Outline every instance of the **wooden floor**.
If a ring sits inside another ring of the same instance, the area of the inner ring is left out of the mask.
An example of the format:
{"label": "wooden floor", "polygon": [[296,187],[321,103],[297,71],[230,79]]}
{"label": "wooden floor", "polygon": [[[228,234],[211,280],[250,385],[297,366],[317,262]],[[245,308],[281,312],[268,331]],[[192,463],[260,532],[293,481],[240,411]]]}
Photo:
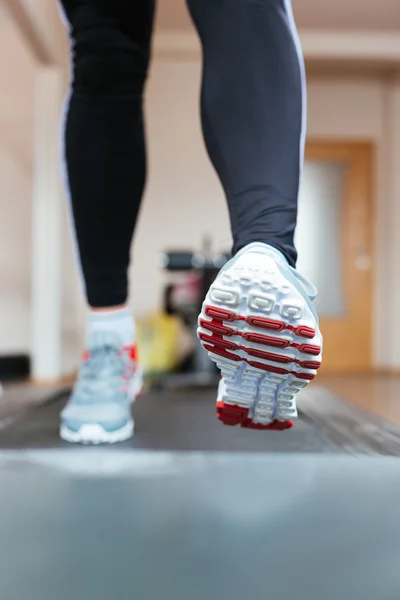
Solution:
{"label": "wooden floor", "polygon": [[[24,410],[41,404],[44,399],[51,396],[63,388],[57,385],[51,386],[46,386],[32,385],[26,382],[17,382],[4,385],[0,395],[0,420],[10,418]],[[0,428],[1,430],[1,421]]]}
{"label": "wooden floor", "polygon": [[397,425],[400,425],[400,375],[383,375],[373,374],[349,375],[322,375],[317,379],[318,385],[323,385],[344,400],[380,416]]}

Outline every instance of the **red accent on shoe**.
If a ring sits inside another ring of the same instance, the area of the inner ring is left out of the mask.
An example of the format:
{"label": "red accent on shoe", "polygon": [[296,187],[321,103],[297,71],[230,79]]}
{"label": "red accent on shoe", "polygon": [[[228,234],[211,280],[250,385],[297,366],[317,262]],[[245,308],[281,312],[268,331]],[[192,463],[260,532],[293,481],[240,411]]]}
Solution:
{"label": "red accent on shoe", "polygon": [[200,319],[200,326],[208,330],[218,334],[227,336],[238,335],[238,332],[227,326],[223,326],[220,321],[212,320],[211,322],[204,319]]}
{"label": "red accent on shoe", "polygon": [[293,328],[293,330],[297,336],[313,339],[314,338],[316,333],[315,331],[316,330],[309,327],[303,326],[299,326],[301,327]]}
{"label": "red accent on shoe", "polygon": [[290,374],[289,370],[285,369],[256,361],[245,361],[249,364],[255,368],[269,372],[285,375]]}
{"label": "red accent on shoe", "polygon": [[127,353],[129,358],[131,361],[136,363],[138,360],[138,351],[137,344],[133,344],[135,345],[127,345],[123,346],[122,351],[123,353]]}
{"label": "red accent on shoe", "polygon": [[255,368],[265,371],[280,374],[292,374],[299,378],[304,379],[311,380],[315,378],[315,374],[292,371],[257,361],[253,361],[229,351],[243,350],[250,356],[284,364],[296,363],[305,368],[314,370],[319,368],[321,363],[310,361],[306,361],[302,362],[298,360],[276,354],[264,352],[257,349],[246,348],[227,341],[214,335],[209,336],[200,332],[199,337],[204,342],[203,346],[209,352],[236,362],[242,361],[246,362]]}
{"label": "red accent on shoe", "polygon": [[124,370],[122,377],[123,381],[129,381],[135,373],[137,369],[138,354],[137,345],[136,344],[132,345],[125,345],[120,352],[120,356],[124,356],[128,358],[129,362],[125,363]]}
{"label": "red accent on shoe", "polygon": [[220,347],[225,348],[229,350],[237,350],[241,347],[233,342],[229,342],[229,341],[222,338],[222,336],[215,334],[211,335],[211,336],[203,333],[199,333],[199,338],[203,341],[207,343],[213,344]]}
{"label": "red accent on shoe", "polygon": [[[286,330],[294,332],[297,336],[310,339],[314,338],[316,334],[315,329],[305,326],[293,326],[281,321],[254,316],[246,317],[238,315],[232,311],[211,306],[206,306],[204,312],[212,321],[201,318],[199,323],[202,328],[210,331],[211,335],[203,332],[199,332],[199,337],[208,352],[235,362],[243,361],[257,369],[282,375],[292,375],[299,379],[309,381],[315,379],[315,374],[292,370],[262,362],[251,360],[236,353],[241,350],[251,357],[287,365],[294,363],[305,369],[316,370],[320,367],[321,362],[309,360],[300,360],[295,358],[242,345],[224,338],[241,337],[249,343],[279,348],[283,350],[292,347],[304,354],[319,356],[321,348],[315,345],[294,343],[290,340],[270,336],[255,332],[241,331],[227,325],[236,321],[245,321],[249,326],[280,332]],[[217,417],[225,424],[231,426],[239,425],[244,428],[260,430],[273,430],[282,431],[293,427],[293,421],[280,421],[276,420],[268,424],[257,423],[248,417],[248,408],[230,404],[219,401],[217,405]]]}
{"label": "red accent on shoe", "polygon": [[289,356],[289,357],[284,356],[273,353],[267,352],[262,351],[257,349],[249,348],[242,347],[242,349],[246,351],[249,355],[266,360],[285,364],[289,364],[292,362],[297,362]]}
{"label": "red accent on shoe", "polygon": [[297,348],[300,352],[307,354],[318,356],[320,354],[321,350],[320,346],[316,346],[305,344],[300,345],[296,344],[292,345]]}
{"label": "red accent on shoe", "polygon": [[305,361],[301,362],[298,362],[299,365],[304,368],[309,369],[319,369],[321,365],[321,363],[320,362],[312,361]]}
{"label": "red accent on shoe", "polygon": [[243,361],[256,368],[265,371],[285,375],[291,374],[300,379],[308,380],[312,380],[315,378],[315,374],[295,371],[291,371],[272,365],[256,361],[252,361],[217,346],[213,346],[203,343],[205,350],[213,354],[226,358],[235,362]]}
{"label": "red accent on shoe", "polygon": [[262,328],[278,331],[282,331],[287,328],[285,323],[279,321],[258,317],[250,316],[252,317],[247,317],[246,322],[252,326]]}
{"label": "red accent on shoe", "polygon": [[225,321],[232,322],[238,320],[245,320],[245,317],[241,317],[237,315],[231,311],[218,308],[217,307],[207,306],[205,309],[205,314],[210,317],[221,321]]}
{"label": "red accent on shoe", "polygon": [[277,347],[284,349],[295,345],[290,343],[290,341],[282,339],[276,338],[255,333],[245,333],[240,335],[247,341],[251,343],[256,343],[262,345]]}
{"label": "red accent on shoe", "polygon": [[84,350],[82,357],[83,362],[87,362],[90,358],[90,355],[88,350]]}
{"label": "red accent on shoe", "polygon": [[233,405],[219,401],[217,404],[217,418],[224,424],[230,426],[235,426],[239,425],[244,428],[259,430],[273,430],[282,431],[293,427],[294,423],[293,421],[287,421],[283,422],[276,420],[268,424],[257,423],[248,418],[248,408]]}
{"label": "red accent on shoe", "polygon": [[[211,322],[204,319],[200,319],[200,326],[204,329],[208,330],[216,334],[220,337],[225,336],[229,337],[236,336],[241,337],[245,340],[252,343],[285,349],[291,347],[298,349],[301,353],[317,356],[321,353],[321,347],[307,344],[292,343],[288,340],[282,339],[256,333],[246,332],[235,330],[228,326],[224,326],[221,322],[214,319]],[[207,341],[205,336],[203,341]],[[200,334],[204,336],[207,334]]]}
{"label": "red accent on shoe", "polygon": [[[212,318],[211,323],[202,318],[199,325],[211,331],[212,335],[200,332],[199,337],[207,351],[236,362],[244,361],[254,367],[264,371],[285,375],[291,374],[300,379],[311,380],[315,378],[315,374],[288,370],[258,361],[253,361],[234,353],[240,350],[246,352],[249,356],[269,361],[288,365],[294,363],[305,369],[316,370],[320,367],[321,363],[316,361],[302,361],[290,356],[286,356],[240,345],[223,337],[223,335],[242,337],[250,343],[269,344],[285,349],[292,346],[309,354],[316,355],[320,353],[320,347],[306,344],[293,344],[289,341],[262,335],[257,333],[236,331],[224,324],[222,319],[232,322],[241,319],[253,326],[272,328],[277,331],[295,328],[282,322],[258,317],[239,317],[231,311],[220,309],[216,307],[208,306],[205,309],[206,314]],[[295,329],[305,337],[311,334],[315,335],[315,331],[308,327],[300,326]]]}
{"label": "red accent on shoe", "polygon": [[314,374],[311,375],[307,373],[301,372],[292,372],[297,378],[305,380],[311,380],[315,379],[316,375]]}
{"label": "red accent on shoe", "polygon": [[254,316],[246,317],[237,315],[232,311],[211,306],[205,306],[205,314],[215,320],[222,322],[246,321],[250,325],[255,327],[268,329],[276,331],[282,331],[286,329],[294,332],[298,336],[310,339],[314,338],[316,333],[315,329],[305,326],[301,326],[295,327],[291,325],[287,325],[286,322]]}
{"label": "red accent on shoe", "polygon": [[232,426],[239,425],[248,417],[248,409],[240,406],[228,404],[223,402],[217,402],[217,418],[223,422],[226,425]]}
{"label": "red accent on shoe", "polygon": [[214,347],[216,346],[211,346],[207,344],[203,344],[204,347],[207,351],[212,353],[229,359],[233,361],[238,362],[246,359],[242,359],[240,356],[227,351],[222,348]]}

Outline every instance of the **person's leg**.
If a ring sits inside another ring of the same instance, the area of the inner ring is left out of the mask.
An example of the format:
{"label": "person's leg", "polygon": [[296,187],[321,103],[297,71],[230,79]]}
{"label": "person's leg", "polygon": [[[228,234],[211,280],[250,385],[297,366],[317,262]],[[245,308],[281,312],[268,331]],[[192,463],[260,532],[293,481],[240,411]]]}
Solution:
{"label": "person's leg", "polygon": [[264,242],[279,249],[291,264],[295,265],[296,255],[293,239],[296,224],[300,166],[303,152],[305,128],[305,82],[303,60],[299,50],[289,0],[187,0],[202,42],[204,62],[202,94],[202,121],[207,148],[225,191],[229,208],[235,252],[250,242]]}
{"label": "person's leg", "polygon": [[146,167],[143,113],[143,94],[149,61],[154,8],[153,0],[62,0],[63,9],[70,25],[73,57],[73,79],[65,130],[65,152],[75,232],[90,313],[88,322],[84,360],[73,395],[62,414],[61,436],[68,441],[94,443],[119,441],[131,436],[133,428],[130,412],[130,401],[138,392],[141,382],[135,359],[134,324],[130,311],[125,305],[128,294],[127,275],[132,237],[144,189]]}
{"label": "person's leg", "polygon": [[299,184],[304,148],[306,100],[304,66],[289,0],[187,0],[202,42],[204,62],[202,94],[202,123],[207,149],[225,191],[230,214],[235,256],[221,272],[206,298],[200,318],[199,336],[211,357],[221,369],[223,378],[219,392],[218,415],[225,423],[257,428],[286,428],[296,415],[295,394],[314,377],[320,363],[322,342],[313,302],[315,289],[294,271],[297,256],[294,244]]}
{"label": "person's leg", "polygon": [[146,164],[143,113],[143,93],[149,60],[154,0],[63,0],[64,9],[71,26],[71,35],[73,43],[73,70],[72,91],[67,116],[65,136],[66,160],[76,234],[88,303],[93,308],[116,306],[124,304],[128,295],[127,275],[132,237],[144,188]]}

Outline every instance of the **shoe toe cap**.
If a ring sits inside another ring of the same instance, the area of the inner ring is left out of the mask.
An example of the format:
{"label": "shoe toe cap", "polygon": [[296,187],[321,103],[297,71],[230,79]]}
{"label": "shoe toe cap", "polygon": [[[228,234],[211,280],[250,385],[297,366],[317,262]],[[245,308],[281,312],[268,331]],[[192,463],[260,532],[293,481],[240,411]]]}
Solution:
{"label": "shoe toe cap", "polygon": [[70,402],[61,413],[61,422],[71,430],[77,432],[84,425],[93,424],[100,425],[106,431],[116,431],[125,425],[131,418],[130,407],[115,403],[105,403],[89,405],[79,404],[75,402]]}

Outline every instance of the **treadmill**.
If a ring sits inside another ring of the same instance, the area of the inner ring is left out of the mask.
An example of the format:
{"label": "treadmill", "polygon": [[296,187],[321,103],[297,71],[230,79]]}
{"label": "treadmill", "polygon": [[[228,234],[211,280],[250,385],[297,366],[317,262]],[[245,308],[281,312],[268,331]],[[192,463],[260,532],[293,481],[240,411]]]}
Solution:
{"label": "treadmill", "polygon": [[[68,445],[57,438],[58,414],[65,402],[68,391],[44,398],[42,405],[0,421],[0,591],[1,600],[129,600],[136,598],[153,600],[247,600],[322,600],[398,600],[400,588],[400,498],[399,430],[359,412],[345,409],[339,400],[325,395],[325,391],[316,387],[300,401],[300,422],[291,430],[283,432],[253,431],[222,426],[214,417],[215,394],[203,390],[152,392],[142,397],[135,408],[136,434],[132,441],[114,447],[84,448]],[[321,405],[331,421],[330,428],[320,420]]]}

